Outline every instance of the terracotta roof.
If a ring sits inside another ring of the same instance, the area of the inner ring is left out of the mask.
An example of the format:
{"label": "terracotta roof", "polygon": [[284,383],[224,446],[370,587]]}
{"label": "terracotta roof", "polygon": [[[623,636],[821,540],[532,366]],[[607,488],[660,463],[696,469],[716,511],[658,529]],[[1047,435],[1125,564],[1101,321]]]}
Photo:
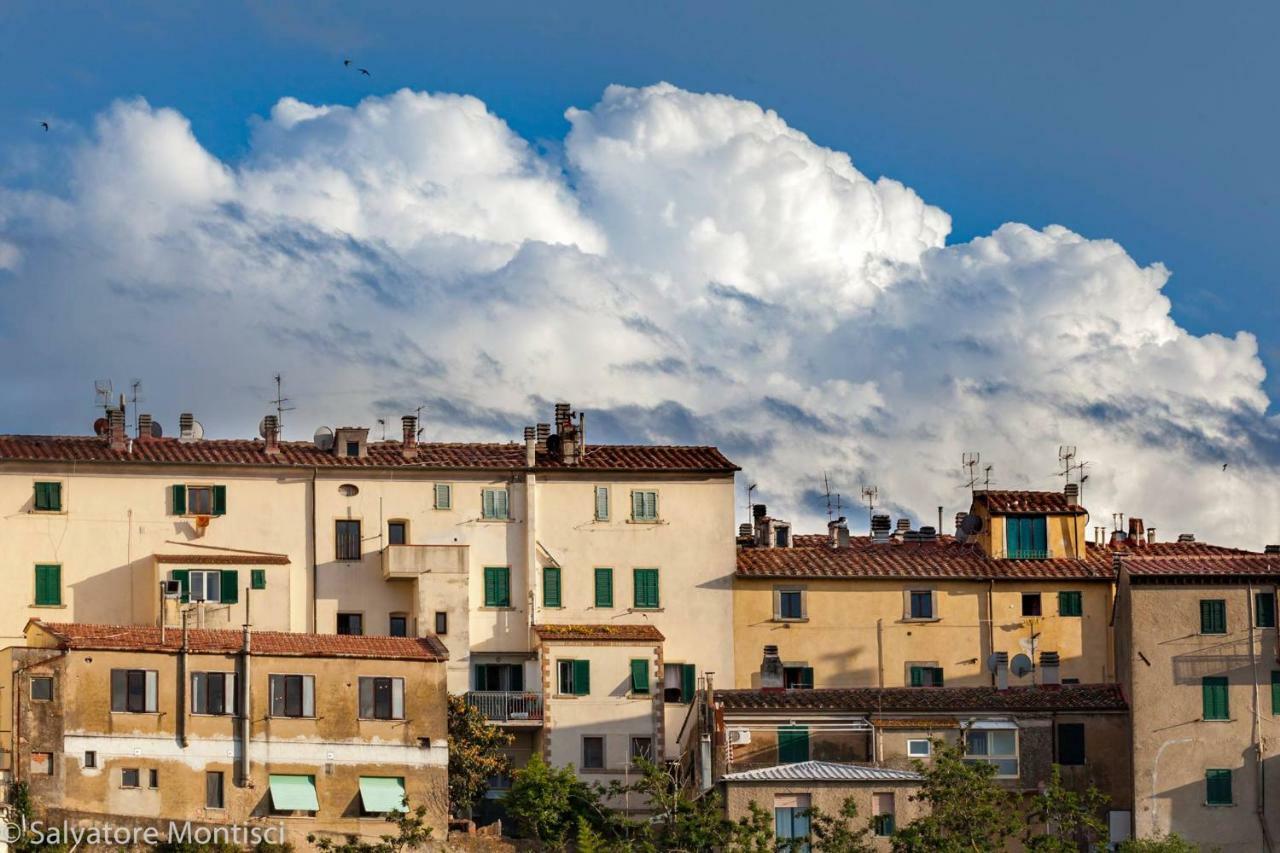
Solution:
{"label": "terracotta roof", "polygon": [[803,782],[923,782],[923,775],[910,771],[860,765],[811,760],[725,774],[720,781],[729,782],[769,782],[780,783]]}
{"label": "terracotta roof", "polygon": [[1069,711],[1124,711],[1128,708],[1119,686],[1112,684],[1093,684],[1050,687],[1012,687],[1002,691],[992,687],[892,688],[834,688],[764,691],[756,689],[717,690],[716,698],[727,711],[781,710],[814,711],[957,713],[965,712],[994,713]]}
{"label": "terracotta roof", "polygon": [[[280,441],[280,454],[267,455],[261,440],[219,439],[184,442],[171,437],[134,440],[131,452],[112,450],[102,436],[58,436],[0,435],[0,461],[71,462],[122,462],[175,465],[247,465],[275,467],[462,469],[525,469],[525,449],[522,443],[421,443],[414,458],[405,458],[400,442],[372,442],[367,445],[368,455],[363,458],[346,457],[318,449],[312,442]],[[545,452],[538,453],[536,468],[553,469],[628,471],[702,471],[731,472],[739,469],[714,447],[707,446],[589,445],[580,463],[572,466]]]}
{"label": "terracotta roof", "polygon": [[787,578],[792,577],[938,579],[1040,579],[1111,580],[1114,576],[1109,555],[1089,553],[1086,559],[1011,560],[989,558],[975,542],[958,543],[951,536],[941,536],[936,541],[873,543],[869,537],[852,537],[849,548],[831,548],[825,536],[795,536],[792,548],[742,548],[737,552],[737,577]]}
{"label": "terracotta roof", "polygon": [[1002,514],[1019,513],[1071,514],[1083,514],[1087,512],[1085,508],[1078,504],[1069,504],[1063,492],[1053,491],[983,490],[974,491],[973,499],[975,503],[985,504],[990,512]]}
{"label": "terracotta roof", "polygon": [[164,564],[224,565],[285,565],[290,563],[289,556],[281,554],[246,554],[155,554],[154,558],[157,563]]}
{"label": "terracotta roof", "polygon": [[584,641],[607,642],[662,642],[665,638],[657,628],[648,624],[630,624],[562,625],[544,624],[534,626],[534,630],[542,641]]}
{"label": "terracotta roof", "polygon": [[[256,631],[251,634],[253,654],[267,656],[416,660],[436,662],[448,660],[448,651],[435,635],[416,638],[311,634]],[[151,652],[176,652],[181,648],[182,632],[179,628],[166,629],[162,642],[160,629],[155,626],[127,626],[73,623],[51,623],[33,618],[27,627],[37,626],[52,635],[63,648],[79,650],[109,650]],[[235,630],[210,630],[194,629],[188,631],[188,650],[197,653],[236,653],[242,648],[242,632]]]}

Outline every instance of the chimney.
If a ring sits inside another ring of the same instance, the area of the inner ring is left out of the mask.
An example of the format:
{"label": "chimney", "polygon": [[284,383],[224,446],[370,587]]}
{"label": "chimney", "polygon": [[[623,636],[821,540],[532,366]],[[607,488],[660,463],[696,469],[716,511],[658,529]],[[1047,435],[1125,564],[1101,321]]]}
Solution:
{"label": "chimney", "polygon": [[1264,547],[1264,554],[1271,555],[1280,555],[1280,545],[1273,544],[1269,544]]}
{"label": "chimney", "polygon": [[754,532],[755,544],[759,547],[768,547],[772,546],[771,525],[767,513],[767,506],[762,503],[752,505],[752,513],[754,525]]}
{"label": "chimney", "polygon": [[188,443],[194,441],[194,417],[192,413],[181,413],[179,417],[179,442]]}
{"label": "chimney", "polygon": [[890,516],[886,514],[876,514],[871,516],[870,526],[871,538],[874,543],[882,544],[890,542],[890,533],[891,527],[890,520]]}
{"label": "chimney", "polygon": [[1060,673],[1060,658],[1058,652],[1046,651],[1041,651],[1040,656],[1041,684],[1045,686],[1057,686],[1061,684]]}
{"label": "chimney", "polygon": [[897,520],[896,531],[899,534],[904,534],[911,530],[911,519],[904,517]]}
{"label": "chimney", "polygon": [[754,544],[753,531],[752,523],[745,522],[739,525],[738,534],[738,543],[748,545]]}
{"label": "chimney", "polygon": [[1079,483],[1066,483],[1064,489],[1064,495],[1066,502],[1069,506],[1074,506],[1079,504]]}
{"label": "chimney", "polygon": [[1179,533],[1177,541],[1179,543],[1194,543],[1196,540],[1194,533]]}
{"label": "chimney", "polygon": [[280,451],[279,434],[279,420],[277,415],[267,415],[263,418],[264,448],[264,452],[269,455],[279,455]]}
{"label": "chimney", "polygon": [[533,426],[526,426],[523,431],[523,436],[525,447],[525,459],[526,467],[535,467],[536,463],[537,444],[536,433],[536,428]]}
{"label": "chimney", "polygon": [[536,448],[538,452],[547,452],[547,443],[550,433],[550,425],[545,423],[540,423],[536,425]]}
{"label": "chimney", "polygon": [[565,402],[557,402],[554,407],[554,426],[557,433],[563,432],[571,423],[571,407],[569,403]]}
{"label": "chimney", "polygon": [[995,669],[995,679],[997,689],[1002,691],[1008,689],[1009,655],[1007,651],[999,651],[994,653]]}
{"label": "chimney", "polygon": [[137,438],[142,439],[148,439],[152,437],[153,421],[152,415],[139,413],[137,423]]}
{"label": "chimney", "polygon": [[845,549],[849,548],[851,544],[849,531],[846,517],[842,516],[838,518],[828,522],[829,543],[830,547],[838,549]]}
{"label": "chimney", "polygon": [[968,513],[964,511],[956,512],[955,519],[955,529],[957,533],[960,531],[964,521],[968,514]]}
{"label": "chimney", "polygon": [[402,454],[407,459],[415,458],[418,452],[417,415],[403,415],[402,420]]}
{"label": "chimney", "polygon": [[1156,543],[1156,528],[1152,527],[1148,527],[1146,533],[1146,541],[1148,545]]}
{"label": "chimney", "polygon": [[1130,545],[1135,546],[1139,546],[1145,544],[1143,519],[1132,517],[1129,520],[1128,534],[1127,538]]}
{"label": "chimney", "polygon": [[783,665],[778,653],[778,647],[774,645],[764,645],[763,650],[763,657],[760,669],[760,688],[764,691],[780,691],[784,689],[784,672]]}
{"label": "chimney", "polygon": [[126,451],[126,437],[125,412],[123,407],[112,408],[107,411],[108,424],[107,435],[109,447],[114,451]]}

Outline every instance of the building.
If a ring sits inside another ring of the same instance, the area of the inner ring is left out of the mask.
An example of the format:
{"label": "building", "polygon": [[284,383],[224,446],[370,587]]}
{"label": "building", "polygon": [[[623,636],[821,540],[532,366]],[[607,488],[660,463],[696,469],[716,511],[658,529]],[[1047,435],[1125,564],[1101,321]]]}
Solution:
{"label": "building", "polygon": [[0,652],[8,677],[2,711],[13,724],[17,749],[15,779],[26,782],[46,821],[167,826],[171,821],[259,828],[281,826],[296,844],[312,833],[375,839],[388,832],[386,813],[423,805],[434,837],[445,837],[448,817],[448,770],[445,649],[436,638],[357,637],[287,633],[55,623],[32,620],[25,630],[26,644]]}
{"label": "building", "polygon": [[[6,544],[2,565],[20,593],[0,599],[0,643],[18,643],[29,618],[113,624],[236,628],[248,622],[257,630],[393,636],[436,635],[449,650],[448,689],[464,694],[518,737],[511,751],[518,765],[533,751],[592,771],[621,769],[635,738],[651,737],[656,755],[675,754],[664,733],[683,724],[696,682],[706,672],[732,673],[732,645],[705,639],[732,635],[734,465],[713,447],[588,445],[583,417],[557,403],[554,423],[527,427],[521,443],[421,443],[416,417],[406,416],[400,440],[373,441],[364,427],[321,428],[314,442],[281,441],[275,416],[264,418],[259,440],[209,440],[190,413],[180,416],[177,436],[161,437],[146,414],[129,430],[123,405],[112,406],[91,436],[0,436],[0,537]],[[550,637],[544,626],[616,628],[644,633],[633,647],[592,638],[589,682],[558,677],[563,640]],[[625,713],[611,707],[619,690],[633,680],[632,659],[650,659],[648,695],[629,688]],[[653,720],[649,727],[568,723],[590,706],[604,714]]]}
{"label": "building", "polygon": [[1026,685],[1038,682],[1037,662],[1045,651],[1058,655],[1060,677],[1064,683],[1103,683],[1115,680],[1111,622],[1115,577],[1107,549],[1086,540],[1088,518],[1072,483],[1066,492],[977,491],[969,511],[957,516],[957,535],[942,535],[931,525],[914,530],[905,518],[891,531],[888,515],[875,516],[870,537],[850,536],[842,518],[831,523],[827,536],[793,535],[758,506],[754,524],[741,536],[734,585],[735,687],[759,687],[757,659],[763,645],[777,646],[783,661],[787,686],[834,687],[975,686],[996,684],[996,666],[1007,669],[1011,685]]}
{"label": "building", "polygon": [[1276,590],[1280,577],[1280,547],[1260,553],[1207,545],[1185,535],[1176,542],[1155,542],[1143,536],[1139,521],[1136,532],[1115,548],[1119,576],[1117,618],[1119,678],[1132,704],[1135,831],[1143,836],[1174,831],[1193,842],[1229,852],[1271,849],[1280,835],[1280,811],[1272,793],[1280,789],[1280,715],[1280,655],[1276,627]]}

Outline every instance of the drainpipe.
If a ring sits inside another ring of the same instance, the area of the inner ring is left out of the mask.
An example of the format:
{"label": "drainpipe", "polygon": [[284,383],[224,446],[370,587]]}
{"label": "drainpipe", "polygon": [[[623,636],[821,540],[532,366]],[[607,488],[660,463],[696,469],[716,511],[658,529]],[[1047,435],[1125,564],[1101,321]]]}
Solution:
{"label": "drainpipe", "polygon": [[252,707],[251,702],[251,632],[249,620],[249,589],[246,587],[246,622],[243,628],[243,635],[241,657],[241,676],[239,685],[240,695],[240,735],[241,743],[240,766],[240,781],[242,787],[252,787],[250,772],[250,748]]}
{"label": "drainpipe", "polygon": [[178,659],[177,709],[178,742],[183,749],[189,745],[187,726],[187,689],[188,667],[188,611],[184,609],[182,613],[182,624],[180,650]]}
{"label": "drainpipe", "polygon": [[526,553],[525,558],[528,595],[528,620],[530,628],[530,643],[532,643],[532,627],[536,622],[536,572],[537,560],[536,551],[537,547],[536,530],[536,493],[537,479],[532,467],[525,474],[525,494],[526,500],[525,513]]}
{"label": "drainpipe", "polygon": [[884,689],[884,667],[883,644],[883,620],[878,618],[876,625],[877,653],[878,673],[878,688]]}
{"label": "drainpipe", "polygon": [[[989,585],[987,593],[987,630],[988,650],[989,654],[994,654],[994,612],[993,603],[994,577],[989,580]],[[993,671],[991,675],[991,680],[992,686],[996,686],[996,675]]]}
{"label": "drainpipe", "polygon": [[311,607],[311,633],[318,633],[318,574],[317,515],[318,511],[316,503],[318,468],[313,468],[310,484],[311,520],[311,592],[312,596]]}
{"label": "drainpipe", "polygon": [[1260,701],[1257,666],[1255,627],[1256,619],[1253,585],[1251,580],[1247,585],[1247,605],[1249,617],[1249,650],[1252,678],[1253,701],[1251,725],[1251,746],[1255,759],[1256,814],[1259,824],[1265,851],[1273,851],[1273,846],[1267,824],[1264,792],[1265,782],[1262,746],[1260,740]]}

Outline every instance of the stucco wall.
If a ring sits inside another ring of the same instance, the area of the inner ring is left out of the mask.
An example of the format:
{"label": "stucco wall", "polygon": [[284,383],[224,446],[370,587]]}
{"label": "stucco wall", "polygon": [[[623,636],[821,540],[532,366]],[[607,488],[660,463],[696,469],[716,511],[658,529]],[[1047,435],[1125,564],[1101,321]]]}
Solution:
{"label": "stucco wall", "polygon": [[[901,783],[837,784],[833,783],[798,783],[787,785],[764,783],[723,783],[727,816],[733,820],[748,816],[753,801],[773,817],[775,795],[810,795],[812,806],[830,815],[838,815],[846,799],[852,798],[857,808],[857,816],[853,825],[859,828],[871,819],[873,795],[883,793],[892,793],[894,797],[895,820],[898,826],[904,826],[922,814],[920,805],[910,801],[910,797],[919,787],[913,784]],[[890,846],[887,838],[872,837],[877,849],[889,850]]]}

